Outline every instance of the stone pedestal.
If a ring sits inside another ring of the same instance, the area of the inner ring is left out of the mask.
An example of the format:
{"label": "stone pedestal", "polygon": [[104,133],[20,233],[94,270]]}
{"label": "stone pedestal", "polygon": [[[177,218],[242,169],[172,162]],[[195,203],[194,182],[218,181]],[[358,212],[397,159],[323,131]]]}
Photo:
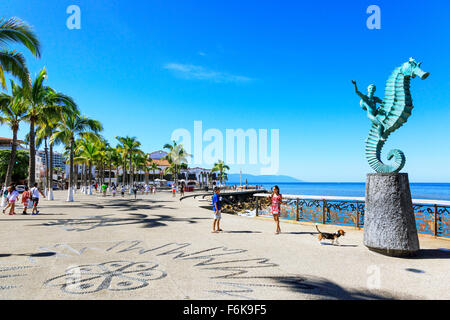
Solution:
{"label": "stone pedestal", "polygon": [[367,175],[365,212],[364,223],[364,244],[371,250],[385,255],[401,257],[412,256],[416,255],[419,250],[419,243],[409,184],[408,173],[376,173]]}

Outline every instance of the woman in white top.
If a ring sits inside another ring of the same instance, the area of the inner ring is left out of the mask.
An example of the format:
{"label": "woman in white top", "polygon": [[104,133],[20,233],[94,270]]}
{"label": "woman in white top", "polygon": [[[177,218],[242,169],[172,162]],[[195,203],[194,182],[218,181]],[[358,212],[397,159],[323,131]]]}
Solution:
{"label": "woman in white top", "polygon": [[4,215],[6,210],[9,206],[11,208],[9,212],[9,215],[14,215],[15,213],[15,204],[19,196],[19,192],[15,189],[15,185],[12,185],[9,190],[7,197],[9,203],[8,204],[3,211]]}

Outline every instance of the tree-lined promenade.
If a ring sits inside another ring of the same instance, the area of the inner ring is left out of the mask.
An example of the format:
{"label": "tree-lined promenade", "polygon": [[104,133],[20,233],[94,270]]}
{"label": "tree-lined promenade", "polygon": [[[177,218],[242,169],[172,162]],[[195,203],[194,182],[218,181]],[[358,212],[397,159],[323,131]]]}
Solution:
{"label": "tree-lined promenade", "polygon": [[[32,80],[23,54],[10,48],[14,44],[22,45],[38,59],[41,57],[41,44],[32,27],[17,18],[0,19],[0,85],[5,92],[0,93],[0,121],[2,125],[8,125],[12,133],[11,151],[3,185],[3,195],[12,183],[13,172],[21,164],[17,159],[18,133],[20,128],[28,124],[30,128],[24,142],[28,144],[28,174],[23,178],[31,188],[36,182],[36,148],[43,145],[46,161],[45,166],[46,170],[45,183],[48,200],[53,200],[53,149],[60,144],[65,150],[64,154],[68,160],[68,192],[67,201],[72,202],[74,191],[78,186],[78,175],[81,171],[83,190],[90,190],[93,183],[93,166],[98,170],[97,182],[105,183],[105,170],[109,171],[108,181],[111,182],[111,175],[113,168],[118,172],[120,167],[122,174],[122,186],[134,186],[136,172],[142,171],[146,173],[147,185],[149,173],[153,171],[153,180],[159,167],[141,148],[141,144],[136,137],[124,136],[116,136],[116,148],[102,136],[103,126],[101,122],[83,115],[74,98],[56,90],[48,85],[49,76],[46,69],[42,68]],[[164,146],[168,153],[164,158],[170,165],[164,169],[164,174],[170,174],[174,179],[174,183],[178,186],[178,176],[181,170],[188,168],[187,162],[190,156],[182,146],[174,141]],[[212,172],[217,171],[221,183],[227,180],[226,171],[230,168],[220,161],[214,165]],[[9,91],[7,86],[6,75],[12,76]],[[2,196],[2,206],[5,200]]]}

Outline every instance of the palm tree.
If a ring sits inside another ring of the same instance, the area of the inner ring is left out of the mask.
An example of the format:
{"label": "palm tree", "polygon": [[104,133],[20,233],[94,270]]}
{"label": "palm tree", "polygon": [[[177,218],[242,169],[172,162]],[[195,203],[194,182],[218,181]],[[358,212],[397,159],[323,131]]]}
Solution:
{"label": "palm tree", "polygon": [[141,150],[137,149],[135,149],[131,154],[130,169],[131,167],[131,185],[134,185],[135,179],[135,172],[136,170],[138,175],[137,180],[139,180],[139,172],[142,167],[144,163],[144,154]]}
{"label": "palm tree", "polygon": [[227,175],[225,171],[228,170],[230,170],[230,167],[226,165],[225,164],[223,160],[220,160],[216,163],[215,163],[211,171],[212,172],[219,172],[218,176],[221,184],[222,186],[223,181],[226,180],[227,180]]}
{"label": "palm tree", "polygon": [[6,89],[5,72],[9,72],[14,76],[20,79],[23,87],[30,90],[31,83],[28,69],[26,65],[24,56],[18,52],[9,50],[7,46],[12,43],[18,43],[24,45],[35,57],[40,58],[40,43],[37,37],[29,25],[17,18],[6,19],[2,18],[0,20],[0,84],[3,89]]}
{"label": "palm tree", "polygon": [[151,161],[149,167],[148,165],[148,169],[150,172],[151,170],[153,174],[152,179],[153,185],[155,185],[155,171],[159,169],[157,163],[153,161]]}
{"label": "palm tree", "polygon": [[185,149],[183,148],[182,144],[177,144],[176,141],[173,141],[172,144],[164,144],[163,148],[168,150],[169,151],[167,155],[162,158],[167,160],[172,167],[173,164],[173,169],[169,169],[168,172],[173,172],[175,185],[178,185],[178,177],[179,167],[182,163],[186,163],[187,161],[187,157],[190,157],[191,155],[187,153]]}
{"label": "palm tree", "polygon": [[79,112],[78,108],[72,98],[56,91],[49,87],[44,85],[44,81],[48,75],[44,67],[35,79],[32,86],[31,91],[24,90],[23,94],[29,102],[29,112],[26,120],[30,123],[29,140],[29,151],[30,155],[29,160],[29,185],[32,186],[35,181],[35,159],[36,155],[35,138],[35,126],[40,120],[48,117],[56,112],[71,114]]}
{"label": "palm tree", "polygon": [[[50,138],[53,134],[59,121],[61,120],[61,114],[54,109],[54,113],[48,112],[48,116],[44,118],[40,118],[38,122],[38,126],[36,130],[36,146],[39,147],[43,141],[45,145],[44,150],[46,157],[46,184],[48,189],[47,196],[47,200],[54,201],[53,192],[53,151],[54,141],[51,141]],[[49,149],[47,146],[47,142],[49,142]]]}
{"label": "palm tree", "polygon": [[116,148],[108,147],[106,150],[105,155],[105,159],[108,165],[109,171],[109,182],[108,184],[111,189],[111,184],[112,175],[111,177],[113,163],[114,164],[117,163],[118,159],[119,159],[119,155]]}
{"label": "palm tree", "polygon": [[[11,153],[6,174],[5,183],[5,189],[11,183],[12,175],[13,170],[16,158],[17,142],[17,133],[19,129],[20,122],[24,120],[28,112],[28,107],[24,100],[21,96],[20,91],[21,93],[20,87],[11,80],[11,88],[12,94],[11,96],[4,93],[0,93],[0,110],[2,114],[0,117],[0,124],[8,124],[11,129],[13,133],[12,143],[11,148]],[[2,207],[4,204],[4,197],[2,197]]]}
{"label": "palm tree", "polygon": [[98,171],[98,175],[97,179],[100,183],[101,186],[104,182],[104,176],[105,160],[107,148],[109,148],[109,143],[103,138],[99,136],[98,139],[97,146],[99,150],[99,156],[96,164],[98,168],[97,171]]}
{"label": "palm tree", "polygon": [[97,133],[103,130],[103,128],[100,122],[78,114],[78,113],[67,113],[63,114],[62,121],[58,124],[55,132],[52,136],[52,141],[62,142],[69,147],[69,184],[68,197],[67,201],[72,202],[73,200],[73,192],[72,188],[73,178],[73,168],[74,150],[74,146],[75,140],[77,135],[81,133],[89,133],[87,132]]}
{"label": "palm tree", "polygon": [[[123,137],[117,136],[116,138],[119,142],[119,149],[121,152],[123,159],[123,165],[124,163],[123,172],[124,178],[123,182],[125,186],[127,182],[126,180],[127,172],[127,159],[129,159],[129,166],[130,172],[132,169],[132,165],[131,163],[133,154],[138,150],[139,150],[140,145],[141,145],[139,141],[137,141],[136,137],[128,137],[130,136]],[[129,180],[128,183],[130,182]]]}
{"label": "palm tree", "polygon": [[138,181],[140,184],[142,176],[140,172],[143,171],[147,172],[147,158],[144,152],[140,150],[136,152],[134,156],[134,166],[138,173]]}
{"label": "palm tree", "polygon": [[82,161],[86,163],[88,166],[89,173],[88,174],[89,194],[92,195],[92,167],[94,163],[98,162],[101,158],[101,147],[102,141],[95,135],[82,135],[82,139],[80,139],[79,144],[76,150],[79,154],[75,159],[74,157],[74,162],[78,162]]}

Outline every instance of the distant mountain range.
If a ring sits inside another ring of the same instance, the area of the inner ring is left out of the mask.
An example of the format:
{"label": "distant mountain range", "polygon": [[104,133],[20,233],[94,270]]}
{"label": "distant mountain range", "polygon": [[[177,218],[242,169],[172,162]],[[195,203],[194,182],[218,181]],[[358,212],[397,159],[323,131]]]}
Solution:
{"label": "distant mountain range", "polygon": [[302,182],[304,181],[289,176],[283,175],[260,175],[242,174],[242,176],[239,174],[230,174],[232,173],[228,174],[228,183],[239,183],[241,178],[242,184],[244,184],[246,179],[249,184],[260,183],[271,183]]}

